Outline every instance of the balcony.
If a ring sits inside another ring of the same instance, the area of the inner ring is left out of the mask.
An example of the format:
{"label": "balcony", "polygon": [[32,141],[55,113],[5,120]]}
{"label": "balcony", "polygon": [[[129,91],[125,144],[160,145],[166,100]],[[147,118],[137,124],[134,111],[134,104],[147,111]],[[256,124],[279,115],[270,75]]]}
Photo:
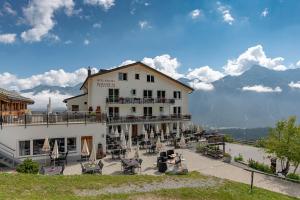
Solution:
{"label": "balcony", "polygon": [[126,123],[130,123],[147,122],[161,122],[180,121],[190,121],[191,119],[191,115],[166,115],[162,116],[137,116],[113,117],[107,117],[107,123],[109,124]]}
{"label": "balcony", "polygon": [[169,104],[173,104],[175,103],[175,99],[157,98],[127,98],[129,97],[124,98],[120,97],[121,98],[107,98],[106,101],[107,104],[152,104],[156,103]]}

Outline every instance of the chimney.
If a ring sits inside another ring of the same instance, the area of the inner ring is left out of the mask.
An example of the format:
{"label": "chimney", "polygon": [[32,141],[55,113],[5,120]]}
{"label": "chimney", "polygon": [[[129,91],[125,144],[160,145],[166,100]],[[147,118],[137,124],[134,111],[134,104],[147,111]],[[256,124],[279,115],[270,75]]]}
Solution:
{"label": "chimney", "polygon": [[92,68],[88,67],[88,77],[92,76],[91,75],[91,69]]}

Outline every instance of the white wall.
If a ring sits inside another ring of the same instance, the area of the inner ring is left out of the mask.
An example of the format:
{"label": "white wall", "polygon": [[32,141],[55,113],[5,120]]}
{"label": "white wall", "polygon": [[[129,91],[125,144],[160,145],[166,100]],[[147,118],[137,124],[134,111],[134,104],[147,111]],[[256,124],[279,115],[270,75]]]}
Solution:
{"label": "white wall", "polygon": [[[49,125],[49,128],[45,125],[37,125],[27,126],[27,129],[23,126],[4,126],[2,130],[0,130],[0,141],[4,144],[15,150],[15,157],[19,158],[19,141],[31,140],[31,155],[32,153],[32,140],[37,139],[44,139],[45,137],[52,138],[59,138],[76,137],[76,151],[71,154],[75,156],[80,155],[81,149],[81,136],[93,136],[93,142],[96,148],[99,143],[101,143],[105,152],[106,148],[106,124],[100,123],[94,123],[92,124],[69,124],[69,126],[65,125]],[[35,156],[34,159],[40,159],[40,156]],[[66,138],[65,143],[66,145]]]}
{"label": "white wall", "polygon": [[[80,96],[67,100],[67,104],[66,105],[68,110],[71,111],[72,109],[72,105],[78,105],[79,107],[79,111],[88,111],[88,106],[87,101],[88,103],[88,95],[82,95],[84,96]],[[85,103],[86,101],[86,105]]]}

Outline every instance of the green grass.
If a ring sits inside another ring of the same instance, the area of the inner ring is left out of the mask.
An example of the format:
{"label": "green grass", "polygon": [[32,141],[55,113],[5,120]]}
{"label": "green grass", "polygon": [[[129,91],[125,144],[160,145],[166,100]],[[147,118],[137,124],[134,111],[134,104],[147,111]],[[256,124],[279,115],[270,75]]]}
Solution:
{"label": "green grass", "polygon": [[49,176],[35,175],[13,174],[0,174],[0,199],[20,199],[24,200],[47,199],[67,199],[65,200],[74,199],[141,199],[145,200],[150,199],[181,199],[200,200],[204,199],[215,200],[232,200],[236,199],[243,200],[257,200],[261,199],[268,200],[289,200],[297,198],[290,197],[258,188],[254,188],[254,191],[250,194],[248,185],[227,181],[223,181],[219,186],[208,188],[186,188],[156,191],[147,193],[121,194],[83,197],[78,196],[73,192],[76,190],[89,189],[100,190],[105,187],[109,186],[114,187],[131,183],[138,184],[164,181],[166,178],[171,179],[185,178],[206,180],[208,177],[193,172],[191,174],[184,176],[146,176],[142,175],[130,176],[112,176],[90,175],[68,176]]}

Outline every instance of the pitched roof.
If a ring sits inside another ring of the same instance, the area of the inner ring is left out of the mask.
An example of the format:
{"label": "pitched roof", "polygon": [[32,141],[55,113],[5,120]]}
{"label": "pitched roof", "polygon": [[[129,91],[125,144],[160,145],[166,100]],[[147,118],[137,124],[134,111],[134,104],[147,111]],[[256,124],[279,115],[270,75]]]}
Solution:
{"label": "pitched roof", "polygon": [[126,65],[125,65],[108,70],[101,70],[97,73],[93,74],[86,78],[86,79],[82,85],[80,89],[82,89],[89,78],[104,74],[106,74],[115,71],[123,69],[139,64],[157,73],[158,73],[163,76],[179,84],[192,91],[194,90],[193,88],[173,78],[153,68],[139,61],[134,63]]}
{"label": "pitched roof", "polygon": [[2,88],[0,88],[0,97],[4,98],[3,99],[3,100],[10,101],[21,101],[26,102],[32,104],[35,102],[32,99],[22,96],[18,93],[14,91],[9,91]]}
{"label": "pitched roof", "polygon": [[67,103],[68,100],[72,99],[83,96],[87,95],[87,93],[83,93],[85,94],[82,94],[70,97],[63,100],[64,103]]}

